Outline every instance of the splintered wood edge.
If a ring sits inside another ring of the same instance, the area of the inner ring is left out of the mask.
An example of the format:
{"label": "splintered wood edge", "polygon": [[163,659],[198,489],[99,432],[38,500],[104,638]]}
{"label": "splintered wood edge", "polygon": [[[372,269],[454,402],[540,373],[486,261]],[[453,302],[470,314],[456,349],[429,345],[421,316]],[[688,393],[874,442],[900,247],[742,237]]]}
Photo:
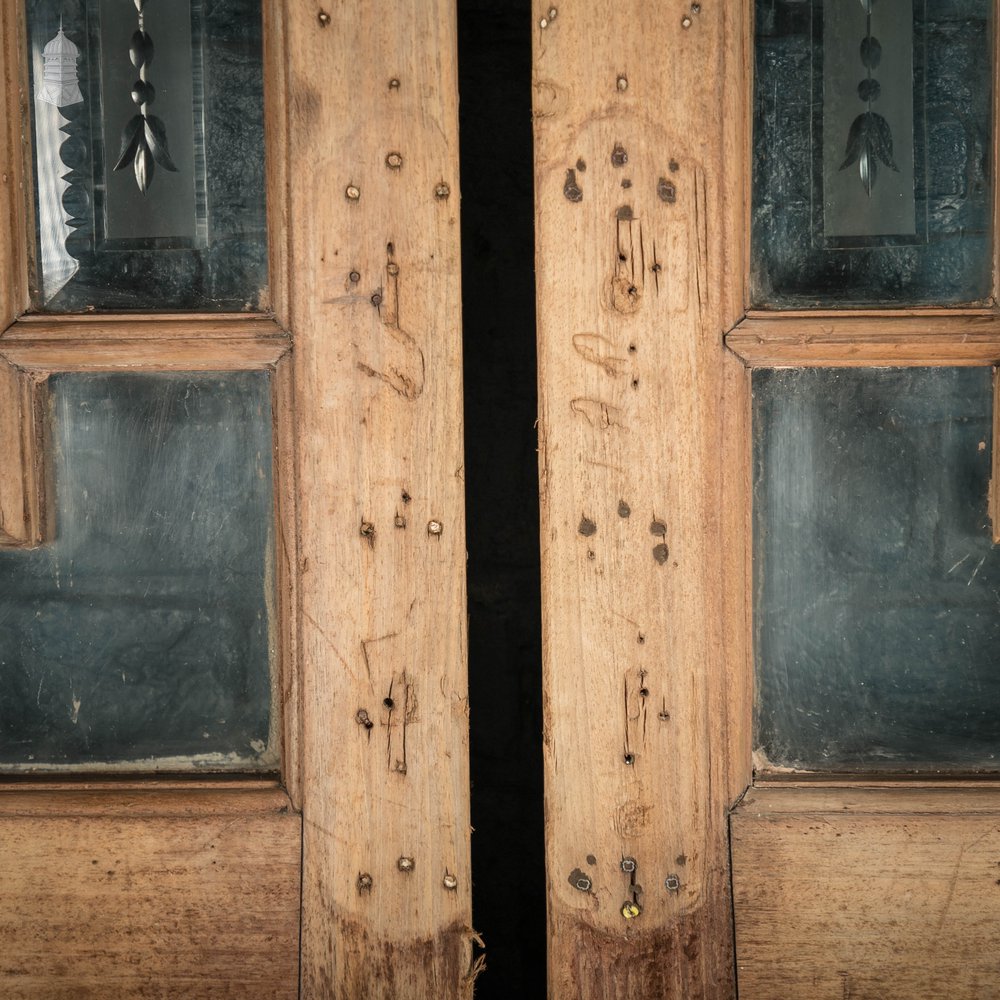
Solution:
{"label": "splintered wood edge", "polygon": [[1000,359],[1000,312],[975,310],[891,314],[850,312],[827,314],[785,313],[772,315],[750,314],[725,337],[726,346],[749,367],[896,367],[992,365]]}

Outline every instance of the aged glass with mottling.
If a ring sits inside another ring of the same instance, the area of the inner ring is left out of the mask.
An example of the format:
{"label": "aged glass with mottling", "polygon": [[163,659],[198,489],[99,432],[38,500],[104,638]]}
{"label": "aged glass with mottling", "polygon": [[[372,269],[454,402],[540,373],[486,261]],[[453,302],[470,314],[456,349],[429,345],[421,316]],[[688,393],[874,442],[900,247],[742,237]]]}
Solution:
{"label": "aged glass with mottling", "polygon": [[991,470],[992,370],[976,368],[758,370],[753,374],[754,494],[754,611],[757,688],[756,743],[773,765],[826,771],[999,770],[1000,763],[1000,546],[993,544],[987,504]]}
{"label": "aged glass with mottling", "polygon": [[757,306],[780,308],[840,306],[950,305],[988,301],[992,286],[993,11],[990,0],[770,0],[756,5],[752,238],[752,299]]}
{"label": "aged glass with mottling", "polygon": [[267,276],[263,123],[262,29],[260,0],[145,0],[140,13],[134,0],[30,0],[28,6],[37,245],[33,308],[51,313],[102,310],[240,311],[267,308]]}
{"label": "aged glass with mottling", "polygon": [[145,769],[274,770],[277,766],[271,675],[272,538],[271,413],[267,372],[214,374],[61,374],[50,377],[54,538],[36,549],[0,551],[0,770],[43,770],[73,765],[84,769],[114,765],[116,770]]}

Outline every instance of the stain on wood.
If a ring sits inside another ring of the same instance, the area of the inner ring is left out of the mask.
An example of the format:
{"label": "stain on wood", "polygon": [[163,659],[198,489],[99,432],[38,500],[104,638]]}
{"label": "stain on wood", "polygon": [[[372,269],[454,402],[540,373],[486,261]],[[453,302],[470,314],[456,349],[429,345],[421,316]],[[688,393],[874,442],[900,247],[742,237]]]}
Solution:
{"label": "stain on wood", "polygon": [[[534,32],[537,290],[539,353],[547,858],[549,873],[549,992],[554,998],[697,997],[728,1000],[735,995],[726,818],[736,768],[730,759],[722,574],[723,335],[743,314],[744,177],[738,173],[746,94],[744,4],[714,5],[698,14],[697,31],[680,31],[678,15],[637,0],[603,1],[560,10],[556,29]],[[588,853],[609,861],[586,871],[593,888],[581,893],[568,878]],[[588,562],[580,563],[581,511],[600,528],[588,541]],[[622,858],[634,859],[638,872],[634,886],[618,867]],[[589,164],[586,175],[566,171],[578,159]],[[682,884],[673,858],[687,856]],[[629,52],[628,76],[622,71],[621,52]]]}

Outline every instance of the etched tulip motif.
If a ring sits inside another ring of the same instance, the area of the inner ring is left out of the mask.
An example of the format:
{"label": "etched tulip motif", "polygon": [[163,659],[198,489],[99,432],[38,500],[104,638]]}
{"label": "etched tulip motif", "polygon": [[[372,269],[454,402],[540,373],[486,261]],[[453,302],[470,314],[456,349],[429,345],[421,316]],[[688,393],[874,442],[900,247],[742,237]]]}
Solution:
{"label": "etched tulip motif", "polygon": [[872,110],[872,106],[881,94],[881,85],[872,73],[881,63],[882,47],[879,41],[872,33],[872,10],[877,0],[859,0],[866,15],[866,35],[860,44],[860,58],[867,71],[867,76],[861,80],[858,86],[858,96],[867,106],[867,110],[856,117],[850,128],[846,146],[845,158],[839,170],[844,170],[857,162],[861,181],[870,198],[877,179],[880,163],[894,171],[899,171],[893,156],[893,141],[890,126],[883,116]]}
{"label": "etched tulip motif", "polygon": [[114,167],[115,171],[126,169],[130,162],[133,166],[136,182],[141,193],[146,193],[153,179],[156,164],[169,171],[176,172],[177,168],[170,157],[165,126],[161,119],[149,113],[149,107],[155,99],[155,88],[148,78],[148,68],[153,61],[154,51],[153,40],[144,28],[144,10],[149,0],[134,0],[138,15],[138,27],[130,39],[130,60],[138,71],[139,77],[132,85],[131,96],[139,111],[123,128],[120,155]]}

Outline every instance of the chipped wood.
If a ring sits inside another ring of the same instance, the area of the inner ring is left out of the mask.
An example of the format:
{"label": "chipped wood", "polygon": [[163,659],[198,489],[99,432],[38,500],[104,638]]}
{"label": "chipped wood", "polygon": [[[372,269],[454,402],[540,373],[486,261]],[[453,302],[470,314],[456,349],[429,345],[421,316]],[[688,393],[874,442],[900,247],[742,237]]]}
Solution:
{"label": "chipped wood", "polygon": [[301,664],[304,843],[302,997],[452,999],[471,995],[472,956],[467,695],[466,688],[459,213],[455,10],[448,0],[348,2],[332,6],[287,5],[285,31],[289,51],[287,88],[290,267],[288,322],[295,340],[296,447],[299,482],[299,660]]}
{"label": "chipped wood", "polygon": [[[547,863],[549,887],[549,996],[586,998],[699,997],[727,1000],[735,995],[728,878],[727,809],[748,778],[746,764],[748,733],[734,722],[748,705],[742,583],[723,585],[723,565],[735,560],[741,581],[746,556],[745,519],[721,516],[724,458],[743,454],[744,441],[731,448],[724,440],[723,391],[728,378],[735,411],[745,404],[745,387],[725,359],[723,335],[743,314],[745,243],[744,159],[748,21],[744,4],[699,5],[684,28],[679,11],[631,0],[536,9],[534,55],[539,353]],[[733,538],[742,542],[732,559],[722,549]],[[723,625],[726,614],[738,614],[738,627]],[[738,477],[726,489],[746,489]]]}

